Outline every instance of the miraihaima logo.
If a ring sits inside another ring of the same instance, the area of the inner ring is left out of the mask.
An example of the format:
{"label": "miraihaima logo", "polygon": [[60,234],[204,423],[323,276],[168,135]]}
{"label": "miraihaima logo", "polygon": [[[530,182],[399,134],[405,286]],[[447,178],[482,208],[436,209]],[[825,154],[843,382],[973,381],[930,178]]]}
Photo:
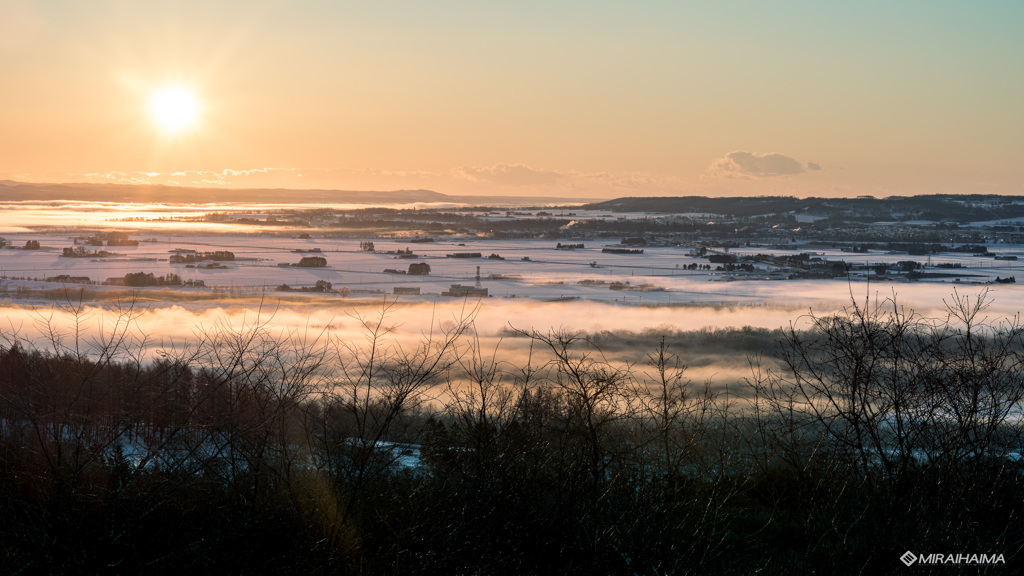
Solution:
{"label": "miraihaima logo", "polygon": [[937,553],[916,555],[909,550],[900,556],[900,560],[908,567],[916,563],[921,564],[935,565],[942,564],[971,564],[975,565],[996,564],[1005,564],[1005,560],[1003,554],[939,554]]}

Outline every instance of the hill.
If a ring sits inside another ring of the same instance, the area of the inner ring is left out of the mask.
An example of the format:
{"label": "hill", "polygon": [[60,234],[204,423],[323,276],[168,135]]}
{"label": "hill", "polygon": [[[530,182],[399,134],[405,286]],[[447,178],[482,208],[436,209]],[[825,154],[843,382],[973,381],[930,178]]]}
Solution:
{"label": "hill", "polygon": [[743,217],[777,214],[803,214],[845,221],[914,220],[944,221],[962,223],[1024,217],[1024,197],[991,195],[921,195],[908,197],[899,196],[876,198],[868,196],[853,198],[737,197],[712,197],[696,196],[674,197],[629,197],[588,204],[583,208],[619,212],[677,213],[699,213]]}

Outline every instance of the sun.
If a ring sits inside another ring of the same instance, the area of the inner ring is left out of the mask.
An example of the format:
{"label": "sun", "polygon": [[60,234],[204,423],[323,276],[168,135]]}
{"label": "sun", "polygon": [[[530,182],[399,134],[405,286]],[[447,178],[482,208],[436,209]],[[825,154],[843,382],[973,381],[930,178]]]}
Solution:
{"label": "sun", "polygon": [[150,111],[155,122],[159,128],[168,133],[179,133],[196,127],[199,118],[200,108],[199,102],[194,93],[184,86],[167,86],[154,92],[150,100]]}

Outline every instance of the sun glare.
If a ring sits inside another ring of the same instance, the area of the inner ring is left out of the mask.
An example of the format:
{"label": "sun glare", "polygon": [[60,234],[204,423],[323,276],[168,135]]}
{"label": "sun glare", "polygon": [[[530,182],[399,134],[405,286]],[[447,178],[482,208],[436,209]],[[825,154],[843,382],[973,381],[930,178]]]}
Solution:
{"label": "sun glare", "polygon": [[150,102],[150,109],[154,120],[161,129],[167,132],[180,132],[192,128],[197,124],[199,113],[199,103],[194,94],[186,88],[179,86],[171,86],[160,89],[152,95]]}

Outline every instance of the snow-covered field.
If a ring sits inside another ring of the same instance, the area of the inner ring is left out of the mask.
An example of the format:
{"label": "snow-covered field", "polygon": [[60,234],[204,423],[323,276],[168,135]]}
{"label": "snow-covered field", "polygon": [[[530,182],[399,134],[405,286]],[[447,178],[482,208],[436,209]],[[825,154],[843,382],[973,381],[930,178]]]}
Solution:
{"label": "snow-covered field", "polygon": [[[360,250],[359,240],[314,238],[303,239],[265,235],[238,235],[154,234],[136,247],[82,247],[89,250],[105,249],[117,256],[74,258],[61,256],[63,248],[74,246],[74,237],[51,233],[25,233],[7,236],[10,247],[0,250],[0,276],[8,288],[21,285],[37,288],[59,285],[41,280],[58,276],[87,277],[97,285],[136,272],[180,275],[183,280],[201,280],[209,289],[215,286],[272,290],[283,283],[295,288],[312,286],[319,280],[329,281],[334,289],[346,287],[354,294],[393,293],[395,288],[420,288],[420,299],[435,300],[453,284],[475,286],[479,266],[480,284],[494,298],[526,298],[537,301],[566,299],[629,304],[670,304],[685,303],[778,304],[803,307],[849,300],[851,291],[857,296],[878,289],[931,300],[932,293],[950,293],[954,286],[992,281],[997,277],[1021,276],[1024,281],[1024,246],[1000,246],[998,254],[1019,257],[1018,261],[953,253],[919,257],[879,252],[857,253],[815,249],[803,250],[828,260],[871,265],[911,260],[933,265],[928,272],[952,272],[935,265],[958,264],[962,279],[946,278],[910,283],[871,284],[838,280],[767,280],[768,274],[740,274],[686,269],[692,264],[708,264],[706,259],[689,256],[689,247],[642,247],[644,254],[618,254],[601,252],[612,242],[583,242],[583,249],[559,250],[551,240],[495,240],[459,238],[420,244],[374,239],[374,252]],[[210,269],[168,262],[175,249],[233,252],[235,260]],[[328,262],[325,268],[293,267],[303,256],[322,256]],[[411,263],[427,263],[431,274],[424,276],[384,272],[389,269],[405,272]],[[763,253],[798,254],[801,250],[778,251],[763,247],[733,249],[735,255]],[[39,250],[20,249],[31,239],[40,242]],[[1000,285],[999,291],[1015,295],[1016,285]],[[611,283],[629,283],[630,290],[611,290]],[[481,253],[481,257],[455,258],[448,254]],[[411,250],[417,258],[400,258],[397,251]]]}
{"label": "snow-covered field", "polygon": [[[1024,285],[988,284],[997,278],[1024,277],[1024,245],[989,246],[991,251],[1014,260],[955,253],[913,256],[880,252],[856,253],[792,244],[786,250],[755,246],[731,249],[734,255],[809,253],[828,260],[871,266],[915,260],[925,265],[924,272],[963,275],[911,282],[866,280],[863,273],[852,278],[787,280],[785,271],[764,270],[746,274],[688,268],[707,265],[708,259],[690,256],[691,246],[636,246],[643,254],[602,253],[608,247],[622,248],[617,240],[560,240],[564,244],[584,244],[583,248],[559,251],[556,239],[496,240],[465,236],[436,237],[436,242],[420,243],[372,238],[374,251],[362,250],[358,239],[313,238],[235,224],[210,226],[158,220],[162,217],[209,213],[209,206],[132,209],[109,205],[107,212],[94,205],[55,214],[49,205],[15,209],[0,206],[0,227],[8,246],[0,250],[0,293],[4,333],[38,324],[38,311],[51,305],[54,290],[79,287],[78,281],[64,283],[45,280],[59,276],[90,278],[90,291],[111,291],[123,299],[126,288],[102,284],[130,273],[177,274],[184,281],[203,282],[204,288],[145,289],[146,312],[135,321],[143,332],[177,341],[195,333],[198,326],[250,321],[259,302],[277,311],[272,322],[284,329],[319,327],[341,330],[351,312],[373,314],[386,300],[399,302],[389,314],[411,333],[429,330],[431,321],[460,314],[467,306],[475,308],[479,331],[494,336],[510,328],[546,330],[557,327],[586,330],[700,329],[706,327],[784,327],[810,311],[821,314],[838,310],[855,300],[892,297],[921,314],[938,317],[954,293],[972,297],[989,290],[991,318],[1013,317],[1024,304]],[[175,250],[230,251],[236,258],[213,269],[168,262]],[[131,238],[142,241],[135,247],[83,245],[84,229],[131,230]],[[442,296],[454,284],[473,287],[479,284],[490,297],[468,299]],[[111,251],[115,256],[75,258],[61,256],[64,247]],[[276,292],[282,283],[297,289],[312,287],[319,281],[330,282],[332,293]],[[430,275],[385,273],[385,268],[405,272],[412,263],[428,263]],[[306,268],[293,266],[306,256],[323,256],[326,268]],[[395,289],[419,289],[420,295],[395,295]],[[449,254],[480,253],[481,257],[455,258]],[[29,241],[38,242],[40,249],[22,249]],[[97,306],[111,306],[109,299],[97,298]],[[409,249],[417,258],[398,257]],[[139,220],[125,222],[126,213]]]}

